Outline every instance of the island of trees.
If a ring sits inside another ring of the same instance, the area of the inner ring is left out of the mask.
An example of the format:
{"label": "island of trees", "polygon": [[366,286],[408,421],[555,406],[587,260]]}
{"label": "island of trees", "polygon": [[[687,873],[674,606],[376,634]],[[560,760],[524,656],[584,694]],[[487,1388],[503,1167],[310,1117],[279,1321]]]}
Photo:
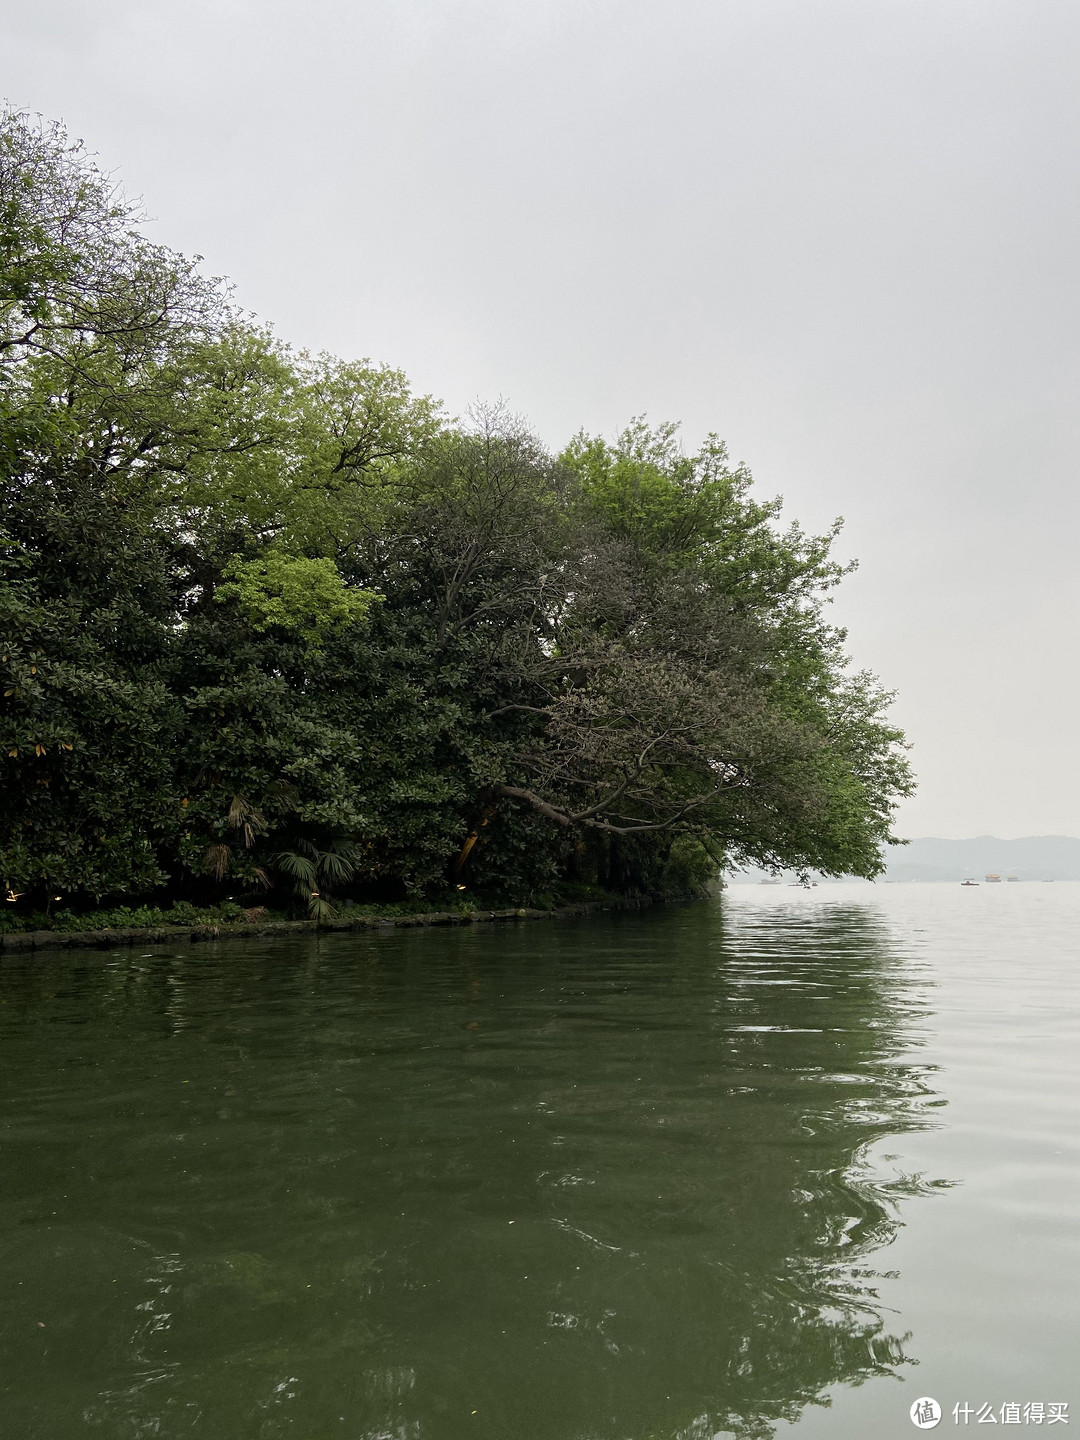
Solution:
{"label": "island of trees", "polygon": [[634,420],[615,441],[579,433],[556,455],[500,407],[456,421],[388,366],[297,352],[238,310],[225,286],[145,235],[138,212],[64,130],[11,110],[0,113],[0,872],[6,892],[0,922],[111,905],[251,903],[324,918],[339,904],[444,901],[451,895],[530,905],[595,888],[626,894],[693,893],[736,862],[875,876],[895,804],[912,787],[902,735],[885,716],[889,697],[870,674],[852,672],[823,604],[845,570],[830,554],[834,537],[779,526],[779,502],[754,498],[749,474],[714,436],[686,454],[673,427]]}

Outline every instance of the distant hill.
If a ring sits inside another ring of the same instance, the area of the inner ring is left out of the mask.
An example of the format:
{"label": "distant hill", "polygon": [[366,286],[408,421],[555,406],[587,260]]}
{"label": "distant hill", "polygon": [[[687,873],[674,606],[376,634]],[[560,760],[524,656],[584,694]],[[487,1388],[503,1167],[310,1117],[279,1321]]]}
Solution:
{"label": "distant hill", "polygon": [[[1004,882],[1011,875],[1022,881],[1080,880],[1080,838],[1061,836],[1034,836],[1008,840],[982,836],[969,839],[954,840],[926,837],[912,839],[907,845],[887,847],[885,880],[894,882],[983,880],[986,873],[998,873]],[[764,871],[752,869],[727,878],[733,883],[756,883],[766,876]],[[784,871],[784,879],[794,880],[794,872]]]}
{"label": "distant hill", "polygon": [[1010,874],[1022,880],[1080,880],[1080,838],[1061,836],[1035,836],[1009,840],[982,835],[973,839],[951,840],[926,837],[911,840],[908,845],[889,847],[887,853],[887,878],[891,880],[961,880],[965,878],[982,879],[986,873],[999,873],[1004,880]]}

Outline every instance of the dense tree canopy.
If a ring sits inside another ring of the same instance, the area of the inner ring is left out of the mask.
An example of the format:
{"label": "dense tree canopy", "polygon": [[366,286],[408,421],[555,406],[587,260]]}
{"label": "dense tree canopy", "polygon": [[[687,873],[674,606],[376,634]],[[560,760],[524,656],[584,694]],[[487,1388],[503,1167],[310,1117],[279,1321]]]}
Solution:
{"label": "dense tree canopy", "polygon": [[822,603],[844,571],[829,557],[833,537],[779,529],[778,502],[760,502],[715,436],[687,455],[673,426],[634,421],[614,442],[579,434],[556,456],[499,408],[456,424],[391,368],[297,353],[235,311],[225,287],[139,232],[139,216],[64,132],[8,111],[0,119],[0,670],[3,680],[0,870],[19,906],[151,894],[300,893],[319,911],[330,893],[383,897],[459,886],[524,901],[569,880],[640,892],[699,886],[724,858],[874,876],[895,801],[911,787],[900,734],[884,717],[888,699],[871,676],[847,672],[843,634],[826,622]]}

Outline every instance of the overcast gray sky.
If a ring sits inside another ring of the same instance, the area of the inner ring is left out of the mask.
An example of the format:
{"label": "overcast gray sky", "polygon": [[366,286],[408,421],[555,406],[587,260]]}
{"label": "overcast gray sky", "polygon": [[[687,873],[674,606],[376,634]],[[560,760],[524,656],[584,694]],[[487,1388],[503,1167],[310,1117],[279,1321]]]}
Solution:
{"label": "overcast gray sky", "polygon": [[846,516],[842,550],[862,563],[835,603],[856,659],[900,691],[894,714],[909,732],[922,787],[901,813],[902,834],[1080,834],[1077,535],[1080,348],[1080,5],[1056,0],[469,0],[0,0],[0,90],[12,101],[66,122],[155,216],[154,236],[234,278],[238,299],[297,344],[392,362],[458,412],[476,398],[505,397],[555,447],[580,427],[611,434],[634,413],[682,420],[688,444],[715,428],[792,515],[813,526]]}

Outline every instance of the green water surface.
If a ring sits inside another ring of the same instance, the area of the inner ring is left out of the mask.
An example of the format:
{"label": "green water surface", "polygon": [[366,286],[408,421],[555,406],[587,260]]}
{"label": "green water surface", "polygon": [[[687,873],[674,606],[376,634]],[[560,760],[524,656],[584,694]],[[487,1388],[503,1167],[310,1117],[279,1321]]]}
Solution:
{"label": "green water surface", "polygon": [[[1079,1369],[1077,937],[1080,886],[853,886],[731,888],[719,901],[553,922],[7,958],[0,979],[0,1435],[36,1440],[90,1436],[416,1440],[704,1440],[716,1436],[912,1436],[910,1401],[1069,1402]],[[938,1434],[964,1429],[947,1413]]]}

